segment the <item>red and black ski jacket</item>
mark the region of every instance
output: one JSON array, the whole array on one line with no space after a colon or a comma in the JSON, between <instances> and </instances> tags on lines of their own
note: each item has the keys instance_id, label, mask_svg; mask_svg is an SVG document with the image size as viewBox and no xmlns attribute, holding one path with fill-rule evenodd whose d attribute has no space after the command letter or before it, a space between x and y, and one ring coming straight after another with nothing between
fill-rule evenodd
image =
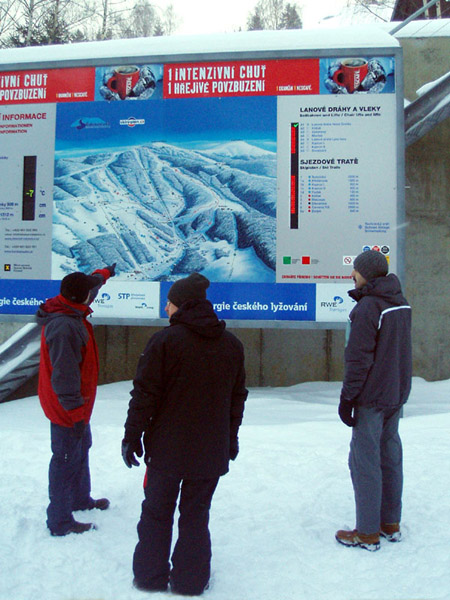
<instances>
[{"instance_id":1,"label":"red and black ski jacket","mask_svg":"<svg viewBox=\"0 0 450 600\"><path fill-rule=\"evenodd\" d=\"M82 421L89 423L95 401L98 376L98 352L92 326L86 318L93 312L89 306L72 302L60 295L49 299L41 305L36 314L36 322L42 326L41 341L41 351L38 390L40 402L46 416L52 423L71 428L75 422ZM99 276L99 287L104 284L111 274L105 268L92 273Z\"/></svg>"}]
</instances>

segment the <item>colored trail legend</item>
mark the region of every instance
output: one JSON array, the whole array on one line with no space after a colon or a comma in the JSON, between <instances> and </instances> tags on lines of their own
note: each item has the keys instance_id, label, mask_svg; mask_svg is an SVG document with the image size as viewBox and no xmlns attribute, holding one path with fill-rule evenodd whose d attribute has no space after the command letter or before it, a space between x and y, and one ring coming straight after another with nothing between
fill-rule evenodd
<instances>
[{"instance_id":1,"label":"colored trail legend","mask_svg":"<svg viewBox=\"0 0 450 600\"><path fill-rule=\"evenodd\" d=\"M299 225L299 183L298 179L299 167L299 123L291 123L291 157L290 202L290 229L298 229Z\"/></svg>"}]
</instances>

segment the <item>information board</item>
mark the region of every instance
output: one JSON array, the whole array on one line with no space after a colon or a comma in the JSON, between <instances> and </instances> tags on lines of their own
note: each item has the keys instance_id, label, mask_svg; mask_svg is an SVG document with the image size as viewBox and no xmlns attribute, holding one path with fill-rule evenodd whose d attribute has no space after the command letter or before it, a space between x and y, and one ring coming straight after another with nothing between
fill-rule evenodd
<instances>
[{"instance_id":1,"label":"information board","mask_svg":"<svg viewBox=\"0 0 450 600\"><path fill-rule=\"evenodd\" d=\"M0 222L4 234L0 242L0 315L33 315L41 302L58 293L60 279L77 269L86 273L115 262L117 275L102 289L92 308L103 322L163 319L168 288L176 280L197 270L212 281L208 296L221 317L249 323L344 322L352 305L346 293L353 283L350 276L354 257L365 249L376 249L385 255L394 271L398 264L398 166L396 72L396 56L358 54L349 56L155 63L0 72Z\"/></svg>"}]
</instances>

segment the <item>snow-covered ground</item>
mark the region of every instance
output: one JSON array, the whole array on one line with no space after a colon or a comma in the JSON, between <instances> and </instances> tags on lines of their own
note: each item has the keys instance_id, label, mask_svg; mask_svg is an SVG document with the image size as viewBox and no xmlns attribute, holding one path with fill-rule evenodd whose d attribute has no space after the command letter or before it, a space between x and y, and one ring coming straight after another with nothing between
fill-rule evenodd
<instances>
[{"instance_id":1,"label":"snow-covered ground","mask_svg":"<svg viewBox=\"0 0 450 600\"><path fill-rule=\"evenodd\" d=\"M450 523L450 381L429 383L416 377L401 427L404 450L405 487L404 491L403 540L400 544L382 543L380 552L371 553L338 545L333 538L336 529L354 526L354 502L347 461L351 430L342 424L335 413L341 384L314 382L283 388L251 389L240 434L241 451L229 474L222 478L214 498L211 514L213 555L211 588L203 596L208 600L442 600L450 599L449 539ZM47 500L47 472L50 455L49 428L36 397L0 404L0 441L2 484L0 490L0 600L138 600L149 596L132 588L131 558L137 539L136 529L142 498L143 467L128 470L122 462L120 447L131 385L129 381L100 387L92 422L94 443L91 453L91 469L94 497L107 496L112 501L109 511L75 514L80 521L95 520L99 530L60 538L51 538L45 524ZM170 594L155 593L150 596L161 600Z\"/></svg>"}]
</instances>

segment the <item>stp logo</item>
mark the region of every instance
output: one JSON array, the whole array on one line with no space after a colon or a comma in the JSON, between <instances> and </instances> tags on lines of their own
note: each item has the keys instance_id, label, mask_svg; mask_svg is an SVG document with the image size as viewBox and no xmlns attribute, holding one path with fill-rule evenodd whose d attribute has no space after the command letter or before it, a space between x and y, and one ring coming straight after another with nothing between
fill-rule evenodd
<instances>
[{"instance_id":1,"label":"stp logo","mask_svg":"<svg viewBox=\"0 0 450 600\"><path fill-rule=\"evenodd\" d=\"M129 293L119 293L118 295L118 299L121 300L126 300L130 298L131 296L131 294Z\"/></svg>"}]
</instances>

